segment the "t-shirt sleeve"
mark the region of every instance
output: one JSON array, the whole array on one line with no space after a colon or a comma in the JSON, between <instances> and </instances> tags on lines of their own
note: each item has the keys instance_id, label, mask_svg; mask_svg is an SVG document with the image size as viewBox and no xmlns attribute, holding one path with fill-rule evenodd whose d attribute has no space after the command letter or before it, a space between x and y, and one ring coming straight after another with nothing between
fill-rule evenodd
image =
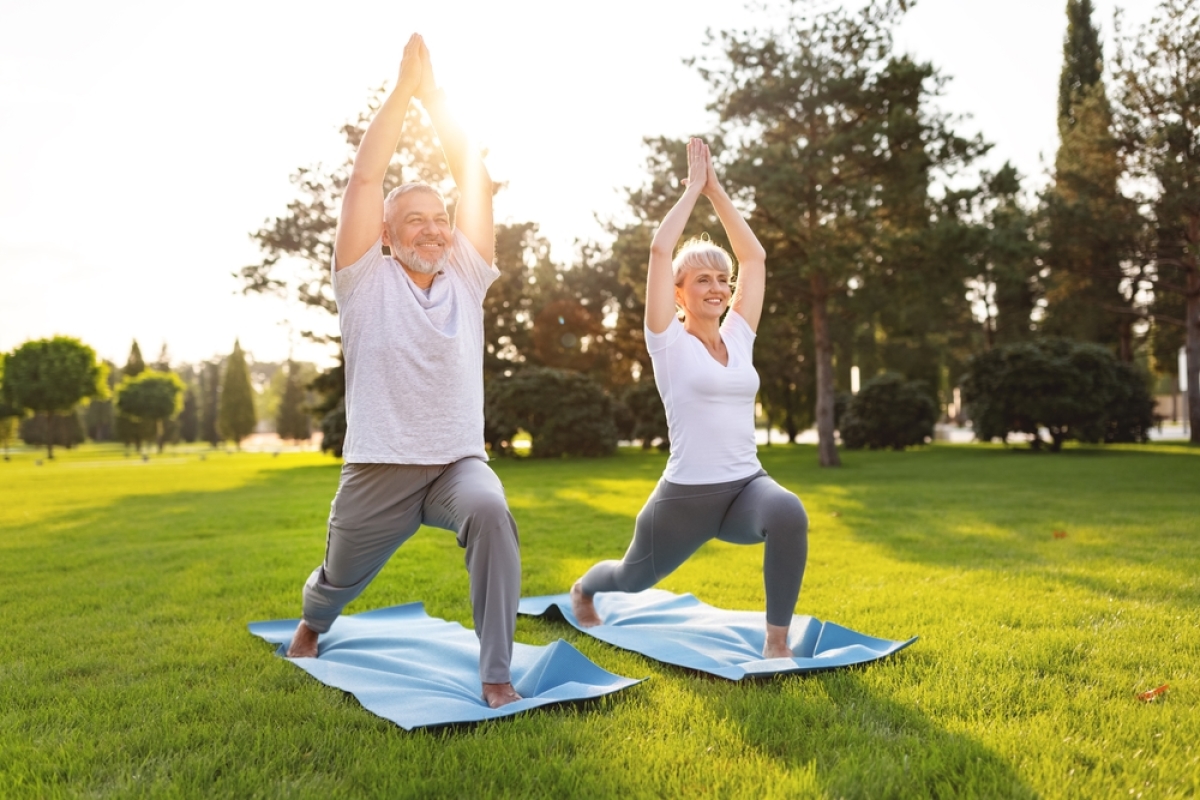
<instances>
[{"instance_id":1,"label":"t-shirt sleeve","mask_svg":"<svg viewBox=\"0 0 1200 800\"><path fill-rule=\"evenodd\" d=\"M756 335L744 318L735 311L730 309L721 327L722 337L727 345L733 344L741 352L748 356L752 356L753 346Z\"/></svg>"},{"instance_id":2,"label":"t-shirt sleeve","mask_svg":"<svg viewBox=\"0 0 1200 800\"><path fill-rule=\"evenodd\" d=\"M382 249L382 235L372 246L354 263L340 270L336 269L336 263L331 263L332 276L331 281L336 302L340 307L347 303L356 288L367 274L376 269L383 260Z\"/></svg>"},{"instance_id":3,"label":"t-shirt sleeve","mask_svg":"<svg viewBox=\"0 0 1200 800\"><path fill-rule=\"evenodd\" d=\"M474 296L481 302L491 284L499 277L500 271L493 265L486 262L465 235L455 229L453 233L450 267L458 272Z\"/></svg>"},{"instance_id":4,"label":"t-shirt sleeve","mask_svg":"<svg viewBox=\"0 0 1200 800\"><path fill-rule=\"evenodd\" d=\"M667 327L662 333L654 333L644 326L644 335L648 353L655 354L661 352L674 343L685 330L682 324L677 317L673 317Z\"/></svg>"}]
</instances>

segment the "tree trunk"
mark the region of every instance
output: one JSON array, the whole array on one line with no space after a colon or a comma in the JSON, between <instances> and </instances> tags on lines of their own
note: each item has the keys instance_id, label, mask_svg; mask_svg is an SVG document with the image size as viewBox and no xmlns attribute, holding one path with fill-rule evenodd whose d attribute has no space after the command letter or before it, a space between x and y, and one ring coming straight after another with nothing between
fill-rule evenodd
<instances>
[{"instance_id":1,"label":"tree trunk","mask_svg":"<svg viewBox=\"0 0 1200 800\"><path fill-rule=\"evenodd\" d=\"M1192 444L1200 444L1200 268L1194 267L1187 271L1186 314L1185 366L1187 385L1188 412L1190 427L1190 440Z\"/></svg>"},{"instance_id":2,"label":"tree trunk","mask_svg":"<svg viewBox=\"0 0 1200 800\"><path fill-rule=\"evenodd\" d=\"M54 457L53 453L54 421L54 411L46 411L46 442L48 453L47 459L51 461Z\"/></svg>"},{"instance_id":3,"label":"tree trunk","mask_svg":"<svg viewBox=\"0 0 1200 800\"><path fill-rule=\"evenodd\" d=\"M828 290L825 275L819 271L815 271L811 278L813 328L816 357L816 389L817 397L816 412L819 464L825 467L837 467L841 465L834 437L835 431L835 393L832 345L827 314Z\"/></svg>"}]
</instances>

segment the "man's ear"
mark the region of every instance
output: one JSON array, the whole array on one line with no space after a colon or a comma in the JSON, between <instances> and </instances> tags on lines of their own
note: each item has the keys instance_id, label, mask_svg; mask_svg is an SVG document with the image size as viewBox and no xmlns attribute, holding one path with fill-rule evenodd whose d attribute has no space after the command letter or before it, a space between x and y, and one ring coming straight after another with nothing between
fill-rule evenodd
<instances>
[{"instance_id":1,"label":"man's ear","mask_svg":"<svg viewBox=\"0 0 1200 800\"><path fill-rule=\"evenodd\" d=\"M391 250L390 235L386 223L382 227L382 232L381 236L384 255L391 255Z\"/></svg>"}]
</instances>

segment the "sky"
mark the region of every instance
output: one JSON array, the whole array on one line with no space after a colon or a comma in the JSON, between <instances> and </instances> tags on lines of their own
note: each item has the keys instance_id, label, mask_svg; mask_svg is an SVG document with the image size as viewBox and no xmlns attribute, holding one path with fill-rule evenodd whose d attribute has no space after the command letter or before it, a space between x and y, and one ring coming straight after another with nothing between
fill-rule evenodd
<instances>
[{"instance_id":1,"label":"sky","mask_svg":"<svg viewBox=\"0 0 1200 800\"><path fill-rule=\"evenodd\" d=\"M328 365L332 351L303 341L300 330L336 331L336 320L286 299L243 295L233 272L262 258L249 236L296 196L288 177L301 165L338 164L348 155L338 128L365 107L372 90L395 77L403 44L414 30L427 39L437 77L465 128L487 150L490 173L508 186L495 198L498 222L537 221L559 261L571 261L577 241L602 240L601 219L622 217L625 187L640 185L645 173L644 136L689 136L713 129L707 86L685 59L705 52L706 31L760 27L765 18L738 0L614 0L588 5L549 0L409 2L275 0L191 2L0 0L0 353L28 340L61 334L80 338L105 358L122 365L135 338L149 361L166 345L172 363L196 362L230 352L235 338L259 362L293 357ZM896 33L899 47L951 78L938 107L967 117L958 130L982 135L995 146L981 166L993 170L1009 160L1028 178L1027 189L1041 186L1057 145L1055 118L1066 0L918 0ZM1113 0L1095 0L1095 19L1111 56ZM1152 0L1122 2L1127 32L1150 17ZM832 6L835 0L810 0L816 8Z\"/></svg>"}]
</instances>

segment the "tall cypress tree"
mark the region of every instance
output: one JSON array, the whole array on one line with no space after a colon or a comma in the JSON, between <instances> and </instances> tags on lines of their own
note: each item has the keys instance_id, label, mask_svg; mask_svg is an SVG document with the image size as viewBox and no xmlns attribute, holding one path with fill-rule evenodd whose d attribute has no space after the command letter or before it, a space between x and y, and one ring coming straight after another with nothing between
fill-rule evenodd
<instances>
[{"instance_id":1,"label":"tall cypress tree","mask_svg":"<svg viewBox=\"0 0 1200 800\"><path fill-rule=\"evenodd\" d=\"M300 378L298 364L288 359L286 382L279 405L276 422L276 431L281 439L296 440L305 440L311 437L311 424L309 414L305 408L305 391Z\"/></svg>"},{"instance_id":2,"label":"tall cypress tree","mask_svg":"<svg viewBox=\"0 0 1200 800\"><path fill-rule=\"evenodd\" d=\"M253 432L257 421L254 403L254 392L244 354L239 342L235 340L234 348L226 363L221 389L218 407L218 431L224 440L233 440L239 447L242 440Z\"/></svg>"},{"instance_id":3,"label":"tall cypress tree","mask_svg":"<svg viewBox=\"0 0 1200 800\"><path fill-rule=\"evenodd\" d=\"M199 372L200 394L200 425L199 438L215 447L220 443L221 439L218 429L218 415L221 377L220 364L215 362L204 362Z\"/></svg>"},{"instance_id":4,"label":"tall cypress tree","mask_svg":"<svg viewBox=\"0 0 1200 800\"><path fill-rule=\"evenodd\" d=\"M1113 114L1103 79L1103 54L1098 31L1092 21L1092 0L1067 0L1068 29L1064 40L1064 62L1060 78L1059 119L1060 146L1056 157L1054 182L1043 199L1047 225L1047 249L1044 260L1050 271L1045 287L1046 315L1042 325L1043 332L1109 345L1127 362L1133 357L1133 291L1122 286L1126 278L1121 262L1131 252L1137 209L1119 193L1118 182L1123 170L1116 139L1112 132Z\"/></svg>"}]
</instances>

